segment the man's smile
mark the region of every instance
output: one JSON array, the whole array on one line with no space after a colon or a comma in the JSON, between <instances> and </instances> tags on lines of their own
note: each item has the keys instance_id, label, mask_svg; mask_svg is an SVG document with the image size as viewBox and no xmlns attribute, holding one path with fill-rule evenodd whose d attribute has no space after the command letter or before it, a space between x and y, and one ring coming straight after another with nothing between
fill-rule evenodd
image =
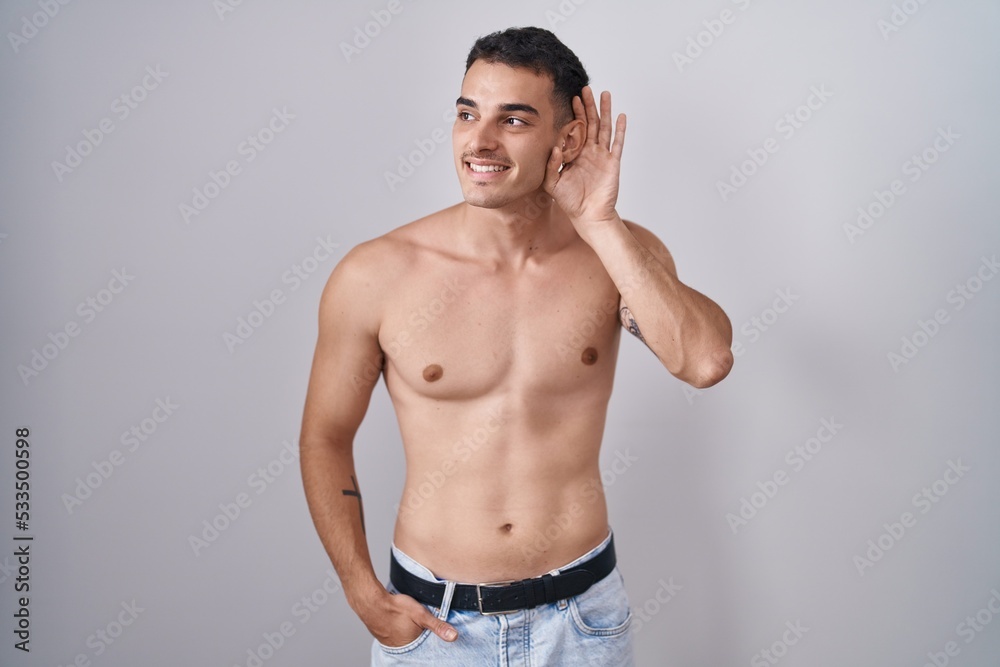
<instances>
[{"instance_id":1,"label":"man's smile","mask_svg":"<svg viewBox=\"0 0 1000 667\"><path fill-rule=\"evenodd\" d=\"M473 163L468 163L471 170L477 173L496 172L508 170L509 167L498 165L481 165Z\"/></svg>"},{"instance_id":2,"label":"man's smile","mask_svg":"<svg viewBox=\"0 0 1000 667\"><path fill-rule=\"evenodd\" d=\"M511 169L511 167L496 161L486 160L475 158L465 158L464 162L467 172L474 175L480 179L489 179L498 177L501 174Z\"/></svg>"}]
</instances>

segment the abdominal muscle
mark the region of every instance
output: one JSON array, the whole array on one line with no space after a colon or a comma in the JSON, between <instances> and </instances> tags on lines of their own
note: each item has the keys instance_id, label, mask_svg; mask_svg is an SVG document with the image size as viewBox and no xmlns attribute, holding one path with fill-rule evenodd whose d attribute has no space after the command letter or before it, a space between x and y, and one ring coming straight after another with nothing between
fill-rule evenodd
<instances>
[{"instance_id":1,"label":"abdominal muscle","mask_svg":"<svg viewBox=\"0 0 1000 667\"><path fill-rule=\"evenodd\" d=\"M470 584L532 578L566 564L598 545L608 535L608 520L598 461L607 398L589 406L586 396L549 397L544 400L514 400L509 396L495 395L450 405L413 396L408 400L394 400L404 440L407 474L394 535L394 545L442 578Z\"/></svg>"}]
</instances>

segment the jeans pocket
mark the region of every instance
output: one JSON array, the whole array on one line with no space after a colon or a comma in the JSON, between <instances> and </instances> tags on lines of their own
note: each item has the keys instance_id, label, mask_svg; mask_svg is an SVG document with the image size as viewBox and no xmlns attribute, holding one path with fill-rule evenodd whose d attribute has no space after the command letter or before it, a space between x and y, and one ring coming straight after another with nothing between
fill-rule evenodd
<instances>
[{"instance_id":1,"label":"jeans pocket","mask_svg":"<svg viewBox=\"0 0 1000 667\"><path fill-rule=\"evenodd\" d=\"M396 655L408 653L414 650L422 644L427 638L431 631L425 628L417 637L408 643L398 647L388 646L379 642L376 638L375 642L381 650L385 653ZM438 616L440 609L429 605L422 604L430 613L436 617ZM398 591L390 581L385 588L393 595L399 594Z\"/></svg>"},{"instance_id":2,"label":"jeans pocket","mask_svg":"<svg viewBox=\"0 0 1000 667\"><path fill-rule=\"evenodd\" d=\"M575 627L583 634L591 636L610 637L625 634L630 628L632 616L622 576L616 567L610 574L583 593L568 600L568 608Z\"/></svg>"},{"instance_id":3,"label":"jeans pocket","mask_svg":"<svg viewBox=\"0 0 1000 667\"><path fill-rule=\"evenodd\" d=\"M394 647L385 645L375 640L381 651L388 654L395 655L405 654L415 650L427 639L431 631L425 628L414 640L402 646Z\"/></svg>"},{"instance_id":4,"label":"jeans pocket","mask_svg":"<svg viewBox=\"0 0 1000 667\"><path fill-rule=\"evenodd\" d=\"M387 646L376 639L375 643L384 653L388 653L394 655L399 655L403 653L408 653L424 643L431 631L425 628L414 640L401 646ZM394 595L399 595L399 592L390 580L385 586L385 589ZM440 609L425 604L423 608L437 616Z\"/></svg>"}]
</instances>

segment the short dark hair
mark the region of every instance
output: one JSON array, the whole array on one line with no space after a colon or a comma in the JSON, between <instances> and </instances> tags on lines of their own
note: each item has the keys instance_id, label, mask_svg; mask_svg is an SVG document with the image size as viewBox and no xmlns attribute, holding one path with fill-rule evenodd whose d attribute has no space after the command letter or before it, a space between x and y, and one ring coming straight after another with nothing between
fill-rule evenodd
<instances>
[{"instance_id":1,"label":"short dark hair","mask_svg":"<svg viewBox=\"0 0 1000 667\"><path fill-rule=\"evenodd\" d=\"M466 63L466 73L477 59L492 64L500 63L511 67L520 67L532 69L538 74L547 74L553 79L553 92L557 114L555 119L557 127L573 119L572 97L582 95L582 89L589 83L589 78L579 58L550 31L536 27L521 27L495 32L479 38L470 50Z\"/></svg>"}]
</instances>

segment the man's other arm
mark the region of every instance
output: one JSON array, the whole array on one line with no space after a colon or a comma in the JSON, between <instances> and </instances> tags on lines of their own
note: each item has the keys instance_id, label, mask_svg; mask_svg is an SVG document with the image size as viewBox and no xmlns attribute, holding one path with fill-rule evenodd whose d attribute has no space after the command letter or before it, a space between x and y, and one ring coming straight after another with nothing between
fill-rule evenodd
<instances>
[{"instance_id":1,"label":"man's other arm","mask_svg":"<svg viewBox=\"0 0 1000 667\"><path fill-rule=\"evenodd\" d=\"M386 260L368 243L351 250L334 270L322 294L319 312L319 332L305 404L300 441L302 475L309 510L321 540L341 580L347 601L375 638L389 646L402 646L415 638L427 627L446 640L452 627L434 617L425 607L406 595L390 595L377 578L372 565L364 529L361 488L354 465L353 440L367 410L373 390L380 375L384 356L377 340L385 273L379 266Z\"/></svg>"}]
</instances>

